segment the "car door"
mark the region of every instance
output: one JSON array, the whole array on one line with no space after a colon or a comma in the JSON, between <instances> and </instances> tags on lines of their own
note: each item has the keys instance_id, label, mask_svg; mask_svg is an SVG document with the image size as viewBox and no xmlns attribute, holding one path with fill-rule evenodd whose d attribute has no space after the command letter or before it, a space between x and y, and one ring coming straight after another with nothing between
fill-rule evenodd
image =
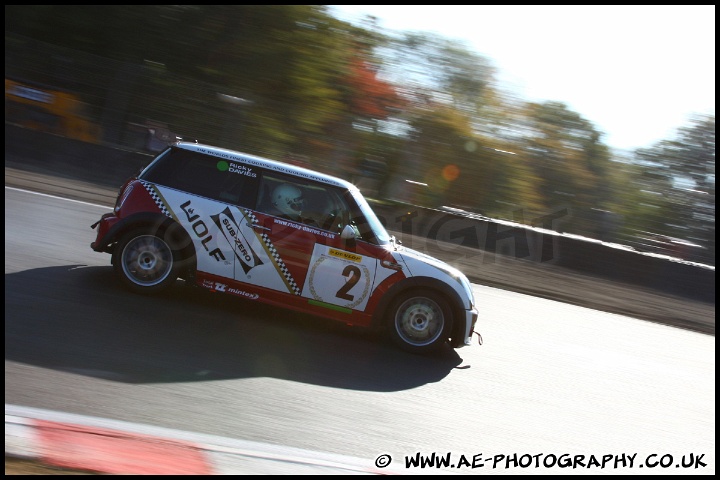
<instances>
[{"instance_id":1,"label":"car door","mask_svg":"<svg viewBox=\"0 0 720 480\"><path fill-rule=\"evenodd\" d=\"M349 207L344 202L341 188L267 172L261 181L260 192L254 227L264 241L278 275L284 280L285 287L281 290L296 298L291 301L345 311L364 310L373 287L378 260L371 252L358 253L356 248L350 249L341 238L340 232L349 221ZM300 191L304 205L297 215L291 210L282 211L278 209L279 197L274 193L290 183L294 188L290 191Z\"/></svg>"}]
</instances>

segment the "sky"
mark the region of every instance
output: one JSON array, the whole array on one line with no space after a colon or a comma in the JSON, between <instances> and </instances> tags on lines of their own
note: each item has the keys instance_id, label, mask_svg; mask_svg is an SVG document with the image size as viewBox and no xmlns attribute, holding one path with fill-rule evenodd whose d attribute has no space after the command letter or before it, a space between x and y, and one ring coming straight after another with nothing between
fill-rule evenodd
<instances>
[{"instance_id":1,"label":"sky","mask_svg":"<svg viewBox=\"0 0 720 480\"><path fill-rule=\"evenodd\" d=\"M385 31L436 33L446 38L465 42L469 49L489 59L496 68L499 87L527 101L560 101L604 132L603 142L614 149L625 150L652 146L657 141L674 138L678 129L688 125L693 114L715 114L715 5L661 6L602 5L556 6L510 5L431 6L361 5L330 5L330 14L342 20L357 24L366 13L377 17L379 27Z\"/></svg>"}]
</instances>

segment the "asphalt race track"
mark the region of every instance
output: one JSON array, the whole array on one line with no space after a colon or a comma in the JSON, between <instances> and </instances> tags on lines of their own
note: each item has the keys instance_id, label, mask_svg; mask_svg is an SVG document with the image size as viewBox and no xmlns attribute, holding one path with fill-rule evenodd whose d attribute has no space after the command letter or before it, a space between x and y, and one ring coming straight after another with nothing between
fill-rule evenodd
<instances>
[{"instance_id":1,"label":"asphalt race track","mask_svg":"<svg viewBox=\"0 0 720 480\"><path fill-rule=\"evenodd\" d=\"M474 283L481 313L478 325L485 344L424 358L403 353L375 334L179 285L168 293L153 297L136 296L121 289L113 276L108 255L90 251L91 224L111 206L114 192L94 186L47 179L45 190L86 203L9 188L6 168L5 211L5 403L93 417L364 460L369 471L391 458L387 471L472 474L629 473L715 474L715 382L714 305L692 305L707 324L712 311L712 335ZM448 466L406 469L406 459L434 454L452 458Z\"/></svg>"}]
</instances>

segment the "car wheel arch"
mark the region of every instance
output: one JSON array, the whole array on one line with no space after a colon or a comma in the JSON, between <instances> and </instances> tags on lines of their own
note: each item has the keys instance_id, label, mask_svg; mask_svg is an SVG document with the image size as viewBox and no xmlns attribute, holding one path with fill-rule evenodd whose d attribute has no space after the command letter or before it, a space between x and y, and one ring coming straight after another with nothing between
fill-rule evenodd
<instances>
[{"instance_id":1,"label":"car wheel arch","mask_svg":"<svg viewBox=\"0 0 720 480\"><path fill-rule=\"evenodd\" d=\"M430 277L409 277L393 285L383 296L374 312L371 325L374 327L383 327L386 325L387 315L391 314L390 310L396 298L403 294L415 289L425 289L436 292L446 300L450 308L452 315L452 324L450 333L451 343L456 344L459 337L461 340L464 335L463 322L458 320L464 320L463 311L464 313L463 303L457 293L449 286L445 283L437 279Z\"/></svg>"},{"instance_id":2,"label":"car wheel arch","mask_svg":"<svg viewBox=\"0 0 720 480\"><path fill-rule=\"evenodd\" d=\"M173 251L179 253L182 273L192 274L196 268L196 253L194 245L190 236L183 226L175 220L167 216L155 213L143 213L145 212L131 215L112 227L106 236L104 242L107 245L115 244L128 232L141 229L160 234L171 242L171 247Z\"/></svg>"}]
</instances>

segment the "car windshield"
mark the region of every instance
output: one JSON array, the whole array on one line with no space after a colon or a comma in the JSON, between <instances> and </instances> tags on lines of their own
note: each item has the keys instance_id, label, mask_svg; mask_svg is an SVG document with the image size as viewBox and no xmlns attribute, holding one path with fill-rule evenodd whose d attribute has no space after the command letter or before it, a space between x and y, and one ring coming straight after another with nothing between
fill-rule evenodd
<instances>
[{"instance_id":1,"label":"car windshield","mask_svg":"<svg viewBox=\"0 0 720 480\"><path fill-rule=\"evenodd\" d=\"M363 239L367 241L375 242L379 244L386 244L390 242L391 237L359 190L350 189L349 193L355 204L359 210L359 215L353 214L353 219L357 224Z\"/></svg>"}]
</instances>

